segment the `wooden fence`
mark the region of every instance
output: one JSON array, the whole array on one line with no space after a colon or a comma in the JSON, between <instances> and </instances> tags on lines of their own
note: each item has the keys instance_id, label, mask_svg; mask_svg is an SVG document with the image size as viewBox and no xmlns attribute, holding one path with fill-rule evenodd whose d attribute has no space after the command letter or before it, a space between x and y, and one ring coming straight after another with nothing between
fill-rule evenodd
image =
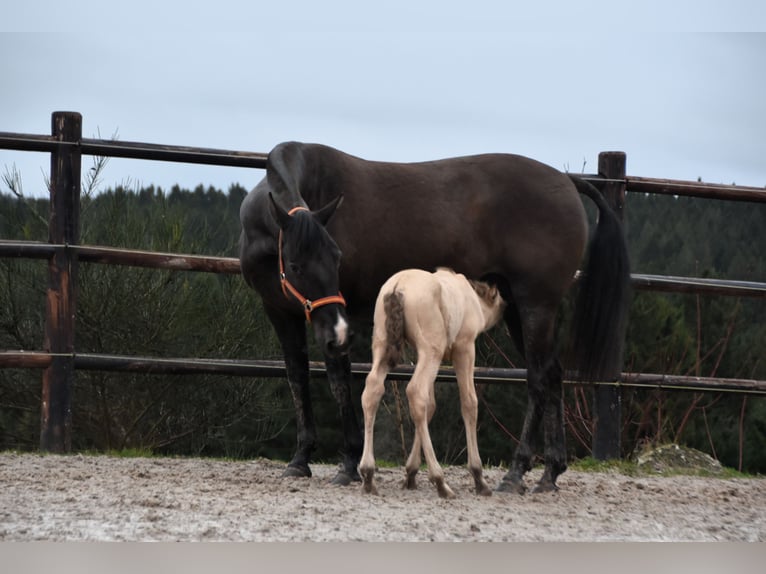
<instances>
[{"instance_id":1,"label":"wooden fence","mask_svg":"<svg viewBox=\"0 0 766 574\"><path fill-rule=\"evenodd\" d=\"M51 153L49 242L0 241L0 257L38 258L48 260L48 281L44 351L0 351L0 368L43 368L40 449L66 453L71 447L71 392L76 370L85 369L111 371L186 374L214 373L236 376L285 377L285 368L282 362L177 358L167 359L77 353L74 344L78 266L81 262L232 274L240 273L238 259L151 252L79 245L79 220L81 156L90 155L265 169L266 154L82 138L82 116L75 112L53 112L52 117L52 135L46 136L0 132L0 148ZM765 395L766 381L681 376L658 374L615 373L615 381L596 384L593 454L601 459L619 457L620 402L622 386L685 390L719 390ZM599 184L612 205L622 214L625 192L659 193L741 201L766 202L766 189L630 176L625 175L625 153L605 152L599 155L599 174L582 176ZM657 291L766 298L766 283L633 274L631 278L634 289ZM525 382L525 369L477 368L475 378L478 383ZM409 379L412 368L400 367L389 376L395 380ZM355 376L364 377L369 370L369 364L354 363L351 368ZM454 371L444 368L438 374L439 381L455 381ZM311 362L312 376L325 377L323 365Z\"/></svg>"}]
</instances>

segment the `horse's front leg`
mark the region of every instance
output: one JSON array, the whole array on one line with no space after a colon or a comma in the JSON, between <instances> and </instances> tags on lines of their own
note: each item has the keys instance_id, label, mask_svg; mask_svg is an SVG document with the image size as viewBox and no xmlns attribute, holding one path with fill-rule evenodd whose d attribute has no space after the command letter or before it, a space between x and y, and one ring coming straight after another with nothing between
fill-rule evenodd
<instances>
[{"instance_id":1,"label":"horse's front leg","mask_svg":"<svg viewBox=\"0 0 766 574\"><path fill-rule=\"evenodd\" d=\"M287 374L287 378L296 413L297 433L297 446L295 454L283 473L283 477L308 477L312 475L309 465L312 453L315 449L317 436L310 394L309 379L309 368L305 322L304 317L297 317L283 313L272 307L265 306L266 313L274 327L282 348Z\"/></svg>"},{"instance_id":2,"label":"horse's front leg","mask_svg":"<svg viewBox=\"0 0 766 574\"><path fill-rule=\"evenodd\" d=\"M362 433L352 399L351 387L352 379L350 359L348 354L337 357L325 356L326 368L332 392L339 408L344 438L344 457L341 467L332 483L344 486L362 480L357 470L361 458L363 443Z\"/></svg>"}]
</instances>

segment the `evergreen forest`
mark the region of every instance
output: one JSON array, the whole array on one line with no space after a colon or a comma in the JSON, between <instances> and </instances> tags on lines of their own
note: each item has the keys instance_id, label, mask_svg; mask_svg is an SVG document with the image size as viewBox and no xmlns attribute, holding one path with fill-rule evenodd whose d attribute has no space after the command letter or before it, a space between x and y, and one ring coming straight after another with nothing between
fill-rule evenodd
<instances>
[{"instance_id":1,"label":"evergreen forest","mask_svg":"<svg viewBox=\"0 0 766 574\"><path fill-rule=\"evenodd\" d=\"M295 443L294 414L289 389L284 380L210 375L163 375L78 371L72 401L72 449L98 452L132 450L168 455L290 459ZM237 276L80 263L76 343L77 352L162 357L281 359L280 349L255 293ZM766 380L766 303L763 299L634 292L631 306L624 371ZM625 222L634 273L766 281L766 205L653 195L627 194ZM240 228L237 212L247 190L236 184L226 191L200 186L194 189L119 186L83 193L81 205L81 243L165 252L237 257ZM700 392L623 388L622 453L627 458L645 446L673 441L707 452L727 466L753 473L766 473L766 398L729 392ZM43 350L46 268L44 261L0 258L0 350ZM41 375L39 370L0 368L0 449L36 450L39 446ZM483 463L504 464L510 461L524 416L527 392L522 384L480 384L479 442ZM0 239L47 241L48 200L24 197L8 178L0 196ZM376 426L376 456L402 464L412 436L403 383L388 383ZM439 460L453 464L465 463L465 438L455 385L437 383L437 411L430 428ZM574 459L591 455L592 387L566 385L565 404L569 455ZM319 440L315 461L337 462L342 442L336 405L324 378L312 381ZM524 367L502 325L477 340L478 366ZM359 332L351 359L369 363L369 332ZM563 303L559 328L562 350L566 347L571 300ZM359 397L364 382L360 378L353 389ZM322 360L312 347L311 360Z\"/></svg>"}]
</instances>

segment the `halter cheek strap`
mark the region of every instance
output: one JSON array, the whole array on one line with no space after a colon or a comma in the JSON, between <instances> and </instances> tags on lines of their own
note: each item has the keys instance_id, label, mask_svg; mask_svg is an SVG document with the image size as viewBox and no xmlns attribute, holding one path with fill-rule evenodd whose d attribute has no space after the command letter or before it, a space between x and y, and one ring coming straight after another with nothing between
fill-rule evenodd
<instances>
[{"instance_id":1,"label":"halter cheek strap","mask_svg":"<svg viewBox=\"0 0 766 574\"><path fill-rule=\"evenodd\" d=\"M289 298L288 291L303 307L307 322L311 324L311 312L315 309L322 306L330 304L340 304L346 307L346 302L341 293L325 297L312 301L303 296L289 281L286 277L282 253L283 233L281 228L279 232L278 245L279 273L281 287L284 295ZM305 207L301 206L296 206L287 212L290 216L299 211L310 211Z\"/></svg>"}]
</instances>

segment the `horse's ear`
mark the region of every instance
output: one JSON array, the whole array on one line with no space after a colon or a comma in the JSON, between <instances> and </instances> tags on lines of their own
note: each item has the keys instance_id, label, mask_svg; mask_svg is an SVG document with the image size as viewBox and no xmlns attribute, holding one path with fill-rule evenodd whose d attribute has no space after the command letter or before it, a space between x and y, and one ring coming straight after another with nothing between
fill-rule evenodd
<instances>
[{"instance_id":1,"label":"horse's ear","mask_svg":"<svg viewBox=\"0 0 766 574\"><path fill-rule=\"evenodd\" d=\"M269 192L270 206L270 210L273 217L278 224L281 229L284 229L287 225L290 219L290 216L287 211L277 204L271 192Z\"/></svg>"},{"instance_id":2,"label":"horse's ear","mask_svg":"<svg viewBox=\"0 0 766 574\"><path fill-rule=\"evenodd\" d=\"M343 200L343 195L341 194L333 200L319 210L313 213L314 215L320 223L324 226L326 226Z\"/></svg>"}]
</instances>

